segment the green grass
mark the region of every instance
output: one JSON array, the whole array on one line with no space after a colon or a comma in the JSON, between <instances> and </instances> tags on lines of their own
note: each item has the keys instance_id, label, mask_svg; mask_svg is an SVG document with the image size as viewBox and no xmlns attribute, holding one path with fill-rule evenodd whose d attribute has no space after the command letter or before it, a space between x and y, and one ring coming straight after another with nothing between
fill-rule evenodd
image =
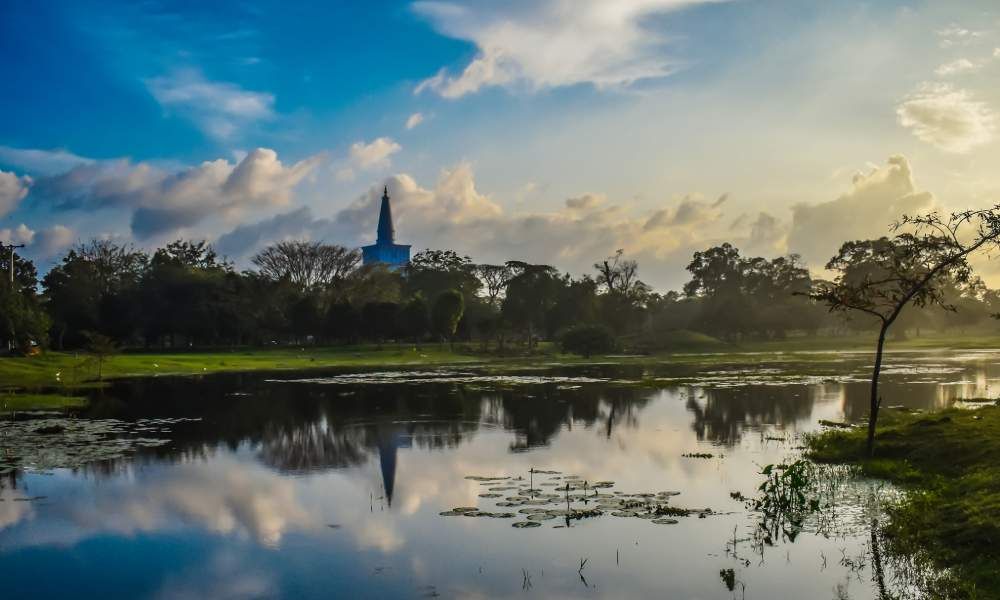
<instances>
[{"instance_id":1,"label":"green grass","mask_svg":"<svg viewBox=\"0 0 1000 600\"><path fill-rule=\"evenodd\" d=\"M58 394L13 393L0 394L0 414L5 413L33 410L56 410L82 406L87 403L86 397Z\"/></svg>"},{"instance_id":2,"label":"green grass","mask_svg":"<svg viewBox=\"0 0 1000 600\"><path fill-rule=\"evenodd\" d=\"M450 364L483 360L475 355L452 352L445 346L426 345L418 349L410 345L387 345L382 349L367 346L322 348L241 349L232 351L152 352L128 352L108 357L103 366L103 378L108 379L138 376L167 375L188 375L221 372L265 370L300 369L341 366L384 366ZM97 365L94 359L86 355L67 352L47 352L41 355L30 357L0 357L0 386L31 389L85 386L97 379Z\"/></svg>"},{"instance_id":3,"label":"green grass","mask_svg":"<svg viewBox=\"0 0 1000 600\"><path fill-rule=\"evenodd\" d=\"M669 349L646 356L595 356L590 359L557 353L552 344L543 344L533 357L519 356L517 347L506 357L476 352L477 343L453 352L445 345L425 344L419 350L410 344L387 344L381 349L374 346L251 348L205 351L127 352L108 358L103 369L104 378L161 375L188 375L229 371L298 369L346 366L413 366L484 362L508 364L537 359L540 354L551 360L572 364L591 362L633 364L668 362L675 364L696 363L706 365L730 363L756 364L787 361L787 353L796 352L795 361L821 363L829 360L829 352L848 350L871 351L875 340L867 335L832 337L799 337L782 340L729 343L698 333L679 331L669 333L665 346ZM35 357L0 357L0 389L11 387L33 390L45 388L70 388L91 386L97 377L96 362L83 353L50 351ZM890 341L887 351L936 348L1000 348L1000 336L956 336L927 335L902 341Z\"/></svg>"},{"instance_id":4,"label":"green grass","mask_svg":"<svg viewBox=\"0 0 1000 600\"><path fill-rule=\"evenodd\" d=\"M808 457L820 462L857 464L865 475L886 479L901 485L906 492L900 501L889 505L889 522L885 530L892 550L899 555L917 558L948 574L934 583L933 597L973 598L1000 598L1000 406L988 405L975 410L952 409L928 414L912 414L885 409L876 437L876 458L864 458L864 430L828 431L808 439Z\"/></svg>"}]
</instances>

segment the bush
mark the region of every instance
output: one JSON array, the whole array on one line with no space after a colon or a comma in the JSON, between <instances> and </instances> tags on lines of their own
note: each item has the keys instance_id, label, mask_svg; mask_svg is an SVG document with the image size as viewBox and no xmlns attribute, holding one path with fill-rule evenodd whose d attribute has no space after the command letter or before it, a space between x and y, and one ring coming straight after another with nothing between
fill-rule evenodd
<instances>
[{"instance_id":1,"label":"bush","mask_svg":"<svg viewBox=\"0 0 1000 600\"><path fill-rule=\"evenodd\" d=\"M609 352L615 349L615 338L607 328L601 325L578 325L565 330L560 337L559 342L563 351L584 356L586 358L590 358L592 354Z\"/></svg>"}]
</instances>

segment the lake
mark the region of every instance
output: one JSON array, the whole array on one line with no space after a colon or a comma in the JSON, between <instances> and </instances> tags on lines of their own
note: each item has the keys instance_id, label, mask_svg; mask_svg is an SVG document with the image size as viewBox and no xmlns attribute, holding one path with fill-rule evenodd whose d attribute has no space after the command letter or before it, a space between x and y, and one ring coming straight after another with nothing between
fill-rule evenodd
<instances>
[{"instance_id":1,"label":"lake","mask_svg":"<svg viewBox=\"0 0 1000 600\"><path fill-rule=\"evenodd\" d=\"M655 364L529 365L472 365L418 370L330 370L122 380L99 392L70 418L56 412L8 416L0 429L4 474L0 483L0 570L4 598L220 598L281 597L422 598L876 598L882 588L906 593L909 583L902 568L873 548L871 499L894 493L875 482L842 482L834 517L811 518L792 541L781 535L761 544L760 516L745 503L757 494L762 466L796 457L803 433L819 429L818 420L856 420L867 412L867 353L744 354ZM1000 353L991 351L891 352L883 381L885 404L927 409L947 406L964 398L997 397Z\"/></svg>"}]
</instances>

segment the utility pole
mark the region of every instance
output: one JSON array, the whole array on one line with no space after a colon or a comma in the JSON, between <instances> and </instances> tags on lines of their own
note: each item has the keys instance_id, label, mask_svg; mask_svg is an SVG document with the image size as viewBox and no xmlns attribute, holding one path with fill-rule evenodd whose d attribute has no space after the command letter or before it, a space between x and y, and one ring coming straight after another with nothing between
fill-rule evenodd
<instances>
[{"instance_id":1,"label":"utility pole","mask_svg":"<svg viewBox=\"0 0 1000 600\"><path fill-rule=\"evenodd\" d=\"M25 247L25 244L16 245L11 243L8 247L10 251L9 267L10 271L9 281L12 293L16 293L14 286L14 265L15 249ZM8 341L8 353L14 350L15 342L13 338ZM0 252L2 252L4 244L0 243Z\"/></svg>"},{"instance_id":2,"label":"utility pole","mask_svg":"<svg viewBox=\"0 0 1000 600\"><path fill-rule=\"evenodd\" d=\"M12 244L8 246L10 251L9 268L9 281L12 288L14 284L14 267L15 249L24 248L25 244L16 245ZM2 248L2 244L0 244L0 248Z\"/></svg>"}]
</instances>

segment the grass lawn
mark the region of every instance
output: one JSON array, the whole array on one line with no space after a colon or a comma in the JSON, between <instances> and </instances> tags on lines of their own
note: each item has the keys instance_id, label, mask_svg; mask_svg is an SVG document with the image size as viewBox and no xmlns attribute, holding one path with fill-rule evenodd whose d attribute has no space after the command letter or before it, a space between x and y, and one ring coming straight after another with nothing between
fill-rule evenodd
<instances>
[{"instance_id":1,"label":"grass lawn","mask_svg":"<svg viewBox=\"0 0 1000 600\"><path fill-rule=\"evenodd\" d=\"M250 349L179 352L127 352L106 358L102 370L104 379L138 376L167 375L188 375L229 371L300 369L339 366L419 365L460 363L483 360L473 355L451 352L446 346L426 345L418 349L410 345L387 345L381 349L371 346L315 348ZM97 379L97 361L83 353L50 351L34 357L0 357L0 387L6 388L13 387L26 389L85 385Z\"/></svg>"},{"instance_id":2,"label":"grass lawn","mask_svg":"<svg viewBox=\"0 0 1000 600\"><path fill-rule=\"evenodd\" d=\"M0 394L0 413L5 413L29 410L54 410L81 406L85 405L87 401L86 397L57 394L12 393Z\"/></svg>"},{"instance_id":3,"label":"grass lawn","mask_svg":"<svg viewBox=\"0 0 1000 600\"><path fill-rule=\"evenodd\" d=\"M819 364L829 362L833 351L871 352L874 346L874 337L867 335L832 337L802 337L783 340L728 343L700 334L682 331L665 334L666 346L672 350L646 356L626 355L595 356L590 359L560 354L553 344L543 342L531 357L514 347L510 356L500 357L495 354L477 353L478 343L453 351L445 344L425 344L419 350L411 344L386 344L381 349L373 345L326 347L243 348L227 350L152 352L130 351L107 358L102 369L104 379L162 375L190 375L223 372L341 367L421 366L472 363L490 363L496 370L511 365L537 364L541 354L544 360L570 364L618 362L624 364L662 363L699 365L742 364L749 366L788 361L788 353L797 352L794 361ZM97 386L97 361L84 353L50 351L35 357L0 357L0 391L38 392L72 395L76 389ZM969 336L927 335L902 341L889 341L888 352L937 348L965 349L974 348L1000 348L1000 335ZM58 405L59 399L38 402L39 409Z\"/></svg>"},{"instance_id":4,"label":"grass lawn","mask_svg":"<svg viewBox=\"0 0 1000 600\"><path fill-rule=\"evenodd\" d=\"M907 490L902 500L890 506L886 532L891 548L897 555L914 557L949 574L933 584L932 597L981 599L1000 598L1000 407L990 403L976 410L955 408L930 414L913 414L887 409L876 434L876 458L864 458L864 430L830 431L808 439L808 456L819 462L857 464L865 475L891 480Z\"/></svg>"}]
</instances>

